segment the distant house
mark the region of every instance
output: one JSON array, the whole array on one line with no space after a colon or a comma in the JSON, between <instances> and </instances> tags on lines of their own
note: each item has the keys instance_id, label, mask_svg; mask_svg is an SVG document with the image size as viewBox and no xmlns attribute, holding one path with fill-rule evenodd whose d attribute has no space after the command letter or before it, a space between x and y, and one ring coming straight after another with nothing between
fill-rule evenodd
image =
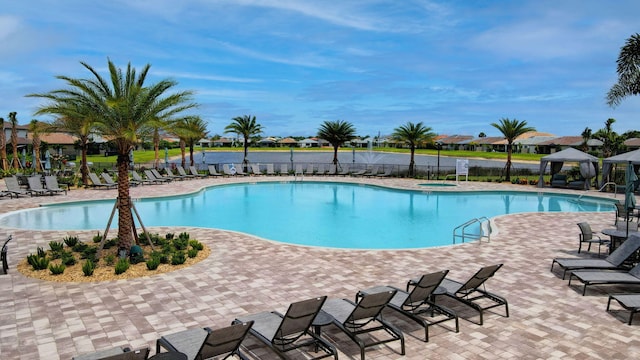
<instances>
[{"instance_id":1,"label":"distant house","mask_svg":"<svg viewBox=\"0 0 640 360\"><path fill-rule=\"evenodd\" d=\"M292 138L284 138L280 140L279 139L278 143L280 147L297 147L299 142Z\"/></svg>"},{"instance_id":2,"label":"distant house","mask_svg":"<svg viewBox=\"0 0 640 360\"><path fill-rule=\"evenodd\" d=\"M218 139L213 141L213 146L216 147L232 147L235 142L235 140L227 138L222 137Z\"/></svg>"},{"instance_id":3,"label":"distant house","mask_svg":"<svg viewBox=\"0 0 640 360\"><path fill-rule=\"evenodd\" d=\"M624 141L624 145L630 150L635 150L640 148L640 138L631 138Z\"/></svg>"},{"instance_id":4,"label":"distant house","mask_svg":"<svg viewBox=\"0 0 640 360\"><path fill-rule=\"evenodd\" d=\"M258 146L261 147L276 147L276 146L278 143L277 139L273 137L265 137L267 138L263 138L259 141L258 142Z\"/></svg>"},{"instance_id":5,"label":"distant house","mask_svg":"<svg viewBox=\"0 0 640 360\"><path fill-rule=\"evenodd\" d=\"M301 148L308 148L319 147L320 145L317 139L309 138L308 138L298 141L298 146Z\"/></svg>"},{"instance_id":6,"label":"distant house","mask_svg":"<svg viewBox=\"0 0 640 360\"><path fill-rule=\"evenodd\" d=\"M558 137L542 142L537 145L540 154L551 154L563 150L567 148L574 148L578 149L582 147L584 140L581 136L565 136L561 137ZM591 139L587 141L587 152L596 152L601 150L603 144L602 141L595 139Z\"/></svg>"},{"instance_id":7,"label":"distant house","mask_svg":"<svg viewBox=\"0 0 640 360\"><path fill-rule=\"evenodd\" d=\"M64 155L68 155L74 158L76 154L75 144L79 140L76 136L61 132L55 132L51 133L45 133L40 135L41 142L46 142L50 148L56 149Z\"/></svg>"},{"instance_id":8,"label":"distant house","mask_svg":"<svg viewBox=\"0 0 640 360\"><path fill-rule=\"evenodd\" d=\"M28 125L16 125L17 133L17 142L19 146L27 145L31 143L31 141L28 137ZM12 127L10 121L4 121L4 131L7 144L8 153L12 152L11 151L11 135Z\"/></svg>"},{"instance_id":9,"label":"distant house","mask_svg":"<svg viewBox=\"0 0 640 360\"><path fill-rule=\"evenodd\" d=\"M200 146L204 148L208 147L212 147L213 145L213 140L209 138L205 138L201 139L196 143Z\"/></svg>"},{"instance_id":10,"label":"distant house","mask_svg":"<svg viewBox=\"0 0 640 360\"><path fill-rule=\"evenodd\" d=\"M447 136L440 138L436 137L435 141L440 143L442 145L442 149L449 150L467 150L466 145L469 141L473 139L473 136L469 135L450 135L452 136Z\"/></svg>"}]
</instances>

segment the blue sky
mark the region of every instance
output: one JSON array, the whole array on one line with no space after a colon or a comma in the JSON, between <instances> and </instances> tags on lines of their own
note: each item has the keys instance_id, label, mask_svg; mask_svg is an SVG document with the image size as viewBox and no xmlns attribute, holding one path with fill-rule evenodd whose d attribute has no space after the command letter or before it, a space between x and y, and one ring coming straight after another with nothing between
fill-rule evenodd
<instances>
[{"instance_id":1,"label":"blue sky","mask_svg":"<svg viewBox=\"0 0 640 360\"><path fill-rule=\"evenodd\" d=\"M3 1L0 13L0 117L16 110L21 125L30 121L41 100L23 96L64 87L54 76L91 77L79 62L86 62L106 76L107 57L124 69L129 61L136 69L151 64L149 81L171 78L179 82L177 90L194 90L200 107L195 112L208 122L210 134L222 134L233 117L252 114L264 128L264 136L313 136L323 121L340 119L353 123L358 135L388 134L403 123L422 121L439 134L500 135L490 124L502 118L525 120L539 131L562 135L579 135L587 126L596 132L608 118L617 119L612 128L619 133L639 129L640 97L628 97L616 109L606 106L605 93L616 81L616 59L626 39L640 30L638 26L639 1L467 1L375 0L120 0L98 1L74 0L31 0L27 1Z\"/></svg>"}]
</instances>

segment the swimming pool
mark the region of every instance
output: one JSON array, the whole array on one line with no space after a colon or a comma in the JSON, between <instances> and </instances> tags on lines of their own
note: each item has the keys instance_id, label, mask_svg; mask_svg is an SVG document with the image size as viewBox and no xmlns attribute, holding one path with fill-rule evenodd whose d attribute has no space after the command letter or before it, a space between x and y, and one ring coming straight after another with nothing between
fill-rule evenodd
<instances>
[{"instance_id":1,"label":"swimming pool","mask_svg":"<svg viewBox=\"0 0 640 360\"><path fill-rule=\"evenodd\" d=\"M453 228L471 219L524 212L542 212L613 211L613 202L603 199L528 192L448 192L400 190L357 184L306 181L302 182L268 182L233 184L210 187L191 195L136 200L135 205L146 226L188 226L223 229L247 233L271 240L304 245L340 248L391 249L421 248L451 244ZM41 230L104 230L114 203L110 200L49 205L38 208L10 213L0 217L0 226Z\"/></svg>"}]
</instances>

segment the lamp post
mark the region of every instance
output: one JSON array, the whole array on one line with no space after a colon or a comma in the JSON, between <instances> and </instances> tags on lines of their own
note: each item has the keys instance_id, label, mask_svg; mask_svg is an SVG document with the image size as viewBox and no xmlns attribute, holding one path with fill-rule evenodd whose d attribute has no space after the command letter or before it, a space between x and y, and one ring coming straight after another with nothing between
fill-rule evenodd
<instances>
[{"instance_id":1,"label":"lamp post","mask_svg":"<svg viewBox=\"0 0 640 360\"><path fill-rule=\"evenodd\" d=\"M436 180L439 180L439 176L440 160L440 151L442 147L442 144L439 140L437 143L436 141L437 157L437 175Z\"/></svg>"}]
</instances>

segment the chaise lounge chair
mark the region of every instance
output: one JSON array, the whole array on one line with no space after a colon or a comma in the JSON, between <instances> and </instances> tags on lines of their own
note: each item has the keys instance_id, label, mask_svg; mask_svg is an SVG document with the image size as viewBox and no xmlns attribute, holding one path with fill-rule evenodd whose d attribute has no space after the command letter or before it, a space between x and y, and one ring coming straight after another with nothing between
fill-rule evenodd
<instances>
[{"instance_id":1,"label":"chaise lounge chair","mask_svg":"<svg viewBox=\"0 0 640 360\"><path fill-rule=\"evenodd\" d=\"M217 177L219 176L223 176L222 174L218 173L214 165L208 165L208 174L211 176Z\"/></svg>"},{"instance_id":2,"label":"chaise lounge chair","mask_svg":"<svg viewBox=\"0 0 640 360\"><path fill-rule=\"evenodd\" d=\"M109 189L117 187L117 183L111 184L107 184L102 182L98 176L94 173L93 172L89 172L88 174L92 183L91 187L98 188L104 188Z\"/></svg>"},{"instance_id":3,"label":"chaise lounge chair","mask_svg":"<svg viewBox=\"0 0 640 360\"><path fill-rule=\"evenodd\" d=\"M162 347L170 352L179 352L185 354L188 360L202 360L224 355L224 359L236 355L241 359L246 360L245 355L240 352L240 347L242 342L248 333L254 323L250 321L245 323L237 323L230 326L214 330L207 328L203 329L199 328L190 329L175 333L163 336L156 341L156 354L161 353Z\"/></svg>"},{"instance_id":4,"label":"chaise lounge chair","mask_svg":"<svg viewBox=\"0 0 640 360\"><path fill-rule=\"evenodd\" d=\"M57 177L53 175L48 175L50 176L45 176L45 183L47 190L51 192L52 193L59 193L64 192L65 196L67 193L67 189L61 188L58 183L57 178Z\"/></svg>"},{"instance_id":5,"label":"chaise lounge chair","mask_svg":"<svg viewBox=\"0 0 640 360\"><path fill-rule=\"evenodd\" d=\"M640 236L633 234L606 258L604 259L566 258L556 258L552 261L551 270L552 272L555 264L564 270L562 278L564 281L567 271L591 269L604 269L613 270L620 269L626 260L640 249Z\"/></svg>"},{"instance_id":6,"label":"chaise lounge chair","mask_svg":"<svg viewBox=\"0 0 640 360\"><path fill-rule=\"evenodd\" d=\"M21 195L25 196L27 195L31 196L32 192L28 190L21 188L17 178L14 176L4 177L5 184L7 188L7 192L11 194L11 196L16 195L14 196L19 197Z\"/></svg>"},{"instance_id":7,"label":"chaise lounge chair","mask_svg":"<svg viewBox=\"0 0 640 360\"><path fill-rule=\"evenodd\" d=\"M33 194L40 196L47 195L52 195L52 192L50 192L46 189L43 187L41 177L39 176L31 176L27 178L27 179L29 187L29 191Z\"/></svg>"},{"instance_id":8,"label":"chaise lounge chair","mask_svg":"<svg viewBox=\"0 0 640 360\"><path fill-rule=\"evenodd\" d=\"M73 357L72 360L146 360L150 351L148 347L143 348L134 350L129 350L129 348L116 347L112 348L103 350L92 353L85 354Z\"/></svg>"},{"instance_id":9,"label":"chaise lounge chair","mask_svg":"<svg viewBox=\"0 0 640 360\"><path fill-rule=\"evenodd\" d=\"M592 285L640 285L640 263L628 271L602 270L588 270L574 271L570 276L568 285L571 286L571 282L574 278L579 280L583 285L582 295L584 296L586 292L587 286Z\"/></svg>"},{"instance_id":10,"label":"chaise lounge chair","mask_svg":"<svg viewBox=\"0 0 640 360\"><path fill-rule=\"evenodd\" d=\"M423 275L409 293L405 291L392 286L379 286L360 291L357 296L385 291L397 291L387 306L392 309L416 322L425 329L425 341L429 342L429 326L441 323L448 320L455 320L455 333L459 332L458 316L451 310L434 302L434 293L447 274L448 270Z\"/></svg>"},{"instance_id":11,"label":"chaise lounge chair","mask_svg":"<svg viewBox=\"0 0 640 360\"><path fill-rule=\"evenodd\" d=\"M261 172L259 164L252 164L250 165L251 175L260 176L264 174Z\"/></svg>"},{"instance_id":12,"label":"chaise lounge chair","mask_svg":"<svg viewBox=\"0 0 640 360\"><path fill-rule=\"evenodd\" d=\"M341 330L359 346L361 360L365 360L365 348L399 340L401 345L400 355L405 355L404 337L400 330L383 320L380 314L390 301L396 294L394 290L368 294L360 294L357 304L347 299L331 299L326 301L322 308L322 310L333 317L333 324ZM368 335L374 332L379 333L385 333L391 337L381 339Z\"/></svg>"},{"instance_id":13,"label":"chaise lounge chair","mask_svg":"<svg viewBox=\"0 0 640 360\"><path fill-rule=\"evenodd\" d=\"M286 352L312 345L317 350L322 350L323 354L313 359L318 359L330 357L338 358L335 348L310 329L313 321L318 314L326 299L326 296L301 301L291 304L284 315L274 311L270 312L263 312L242 317L236 318L233 323L245 323L250 321L254 322L250 332L258 339L267 345L272 349L282 358Z\"/></svg>"},{"instance_id":14,"label":"chaise lounge chair","mask_svg":"<svg viewBox=\"0 0 640 360\"><path fill-rule=\"evenodd\" d=\"M203 178L208 177L206 176L208 175L199 173L195 166L189 166L189 168L190 174L196 178Z\"/></svg>"},{"instance_id":15,"label":"chaise lounge chair","mask_svg":"<svg viewBox=\"0 0 640 360\"><path fill-rule=\"evenodd\" d=\"M172 181L172 179L167 177L157 177L149 170L144 170L145 175L147 179L151 181L153 183L160 184L164 184L168 183Z\"/></svg>"},{"instance_id":16,"label":"chaise lounge chair","mask_svg":"<svg viewBox=\"0 0 640 360\"><path fill-rule=\"evenodd\" d=\"M274 165L272 164L267 164L266 167L266 175L270 175L271 176L276 175L276 174L274 170Z\"/></svg>"},{"instance_id":17,"label":"chaise lounge chair","mask_svg":"<svg viewBox=\"0 0 640 360\"><path fill-rule=\"evenodd\" d=\"M181 166L177 165L179 166L176 166L176 170L178 171L178 175L186 179L193 179L197 176L186 173L185 169Z\"/></svg>"},{"instance_id":18,"label":"chaise lounge chair","mask_svg":"<svg viewBox=\"0 0 640 360\"><path fill-rule=\"evenodd\" d=\"M504 305L505 307L505 317L509 317L508 303L506 299L495 294L489 292L484 289L485 282L493 276L504 264L497 264L495 265L487 266L480 269L470 279L463 283L445 278L441 283L440 286L446 289L446 293L442 294L461 302L479 312L479 320L478 325L483 325L483 315L484 311L493 308ZM407 290L418 283L418 279L408 281Z\"/></svg>"},{"instance_id":19,"label":"chaise lounge chair","mask_svg":"<svg viewBox=\"0 0 640 360\"><path fill-rule=\"evenodd\" d=\"M153 168L149 169L153 175L155 179L168 179L166 180L171 181L177 179L183 180L181 176L174 175L172 171L168 168L165 169L166 175L162 175L157 169Z\"/></svg>"},{"instance_id":20,"label":"chaise lounge chair","mask_svg":"<svg viewBox=\"0 0 640 360\"><path fill-rule=\"evenodd\" d=\"M154 180L150 179L143 179L139 173L136 171L134 170L130 171L133 180L143 185L146 184L157 184L160 182L155 182Z\"/></svg>"},{"instance_id":21,"label":"chaise lounge chair","mask_svg":"<svg viewBox=\"0 0 640 360\"><path fill-rule=\"evenodd\" d=\"M393 169L391 166L387 166L383 173L375 175L377 176L375 177L388 177L392 175Z\"/></svg>"},{"instance_id":22,"label":"chaise lounge chair","mask_svg":"<svg viewBox=\"0 0 640 360\"><path fill-rule=\"evenodd\" d=\"M236 166L230 166L227 164L223 164L223 174L226 176L236 176L237 172L237 169L234 167Z\"/></svg>"},{"instance_id":23,"label":"chaise lounge chair","mask_svg":"<svg viewBox=\"0 0 640 360\"><path fill-rule=\"evenodd\" d=\"M612 311L611 306L612 300L616 300L617 303L625 309L630 311L629 318L627 324L631 326L635 313L640 312L640 294L610 294L608 299L606 311L608 312Z\"/></svg>"}]
</instances>

